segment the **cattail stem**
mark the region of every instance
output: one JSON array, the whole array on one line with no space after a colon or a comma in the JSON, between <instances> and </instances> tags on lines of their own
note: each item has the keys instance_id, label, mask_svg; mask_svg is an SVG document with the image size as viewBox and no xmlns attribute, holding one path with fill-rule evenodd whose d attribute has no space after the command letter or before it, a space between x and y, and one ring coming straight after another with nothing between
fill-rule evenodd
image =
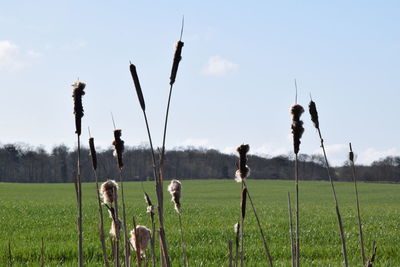
<instances>
[{"instance_id":1,"label":"cattail stem","mask_svg":"<svg viewBox=\"0 0 400 267\"><path fill-rule=\"evenodd\" d=\"M298 155L296 152L295 157L295 181L296 201L296 240L295 245L296 251L295 255L296 261L296 267L300 267L300 230L299 211L299 196L298 169Z\"/></svg>"},{"instance_id":2,"label":"cattail stem","mask_svg":"<svg viewBox=\"0 0 400 267\"><path fill-rule=\"evenodd\" d=\"M78 144L77 151L77 185L78 207L78 261L79 267L83 267L83 261L84 263L83 254L83 239L82 218L82 200L81 179L81 164L80 155L81 151L80 142L80 134L77 134L77 140Z\"/></svg>"},{"instance_id":3,"label":"cattail stem","mask_svg":"<svg viewBox=\"0 0 400 267\"><path fill-rule=\"evenodd\" d=\"M181 239L182 252L183 258L183 266L186 267L188 266L188 261L186 251L186 244L184 240L183 228L182 226L181 213L178 213L180 229Z\"/></svg>"},{"instance_id":4,"label":"cattail stem","mask_svg":"<svg viewBox=\"0 0 400 267\"><path fill-rule=\"evenodd\" d=\"M240 237L241 242L240 261L241 267L245 266L244 265L244 222L246 206L246 193L243 191L247 189L246 188L244 185L244 181L242 179L241 185L242 189L241 194L241 218Z\"/></svg>"},{"instance_id":5,"label":"cattail stem","mask_svg":"<svg viewBox=\"0 0 400 267\"><path fill-rule=\"evenodd\" d=\"M351 143L349 143L350 151L349 155L353 178L355 192L356 204L357 214L358 220L359 232L361 251L362 265L364 266L366 263L366 259L364 243L362 227L360 211L359 200L356 175L354 160L354 155L352 149Z\"/></svg>"},{"instance_id":6,"label":"cattail stem","mask_svg":"<svg viewBox=\"0 0 400 267\"><path fill-rule=\"evenodd\" d=\"M241 226L239 221L237 224L237 226L235 240L235 262L234 266L237 267L238 267L239 257L239 248L240 234L240 230Z\"/></svg>"},{"instance_id":7,"label":"cattail stem","mask_svg":"<svg viewBox=\"0 0 400 267\"><path fill-rule=\"evenodd\" d=\"M120 226L118 212L118 200L116 188L113 188L114 209L114 211L112 214L112 219L113 219L116 231L114 246L114 266L118 267L120 266L119 253L120 230Z\"/></svg>"},{"instance_id":8,"label":"cattail stem","mask_svg":"<svg viewBox=\"0 0 400 267\"><path fill-rule=\"evenodd\" d=\"M155 267L156 265L155 248L155 225L154 214L153 212L150 214L151 216L152 232L151 237L151 241L150 239L151 245L151 250L152 262L152 266Z\"/></svg>"},{"instance_id":9,"label":"cattail stem","mask_svg":"<svg viewBox=\"0 0 400 267\"><path fill-rule=\"evenodd\" d=\"M264 247L266 252L266 256L270 266L273 267L273 262L272 257L270 253L269 247L264 234L262 228L260 221L253 202L246 184L243 180L243 183L246 189L247 195L249 199L253 212L255 216L260 233L260 234L262 238Z\"/></svg>"},{"instance_id":10,"label":"cattail stem","mask_svg":"<svg viewBox=\"0 0 400 267\"><path fill-rule=\"evenodd\" d=\"M12 267L12 255L11 246L11 242L12 241L8 240L8 255L9 267Z\"/></svg>"},{"instance_id":11,"label":"cattail stem","mask_svg":"<svg viewBox=\"0 0 400 267\"><path fill-rule=\"evenodd\" d=\"M233 263L233 259L232 246L232 242L230 239L228 242L228 251L229 255L228 266L230 267L234 266L232 265Z\"/></svg>"},{"instance_id":12,"label":"cattail stem","mask_svg":"<svg viewBox=\"0 0 400 267\"><path fill-rule=\"evenodd\" d=\"M292 263L292 267L295 267L296 262L295 259L295 252L296 254L294 239L293 231L292 214L291 201L290 197L290 193L288 191L288 203L289 221L289 230L291 246L291 253Z\"/></svg>"},{"instance_id":13,"label":"cattail stem","mask_svg":"<svg viewBox=\"0 0 400 267\"><path fill-rule=\"evenodd\" d=\"M42 236L41 241L41 267L44 267L45 266L44 262L45 264L44 255L44 240Z\"/></svg>"},{"instance_id":14,"label":"cattail stem","mask_svg":"<svg viewBox=\"0 0 400 267\"><path fill-rule=\"evenodd\" d=\"M101 243L103 255L103 260L105 267L109 267L109 261L108 261L106 245L104 231L104 224L103 211L100 198L99 186L98 182L97 167L97 157L95 148L94 143L94 138L90 137L89 142L90 151L92 160L92 168L95 178L96 194L98 207L99 219L99 236Z\"/></svg>"},{"instance_id":15,"label":"cattail stem","mask_svg":"<svg viewBox=\"0 0 400 267\"><path fill-rule=\"evenodd\" d=\"M343 224L340 213L339 206L337 198L335 189L331 175L329 163L326 154L325 146L324 145L324 141L321 134L320 128L319 127L317 128L324 157L328 176L330 181L332 191L335 203L335 207L338 223L339 225L339 229L341 237L342 246L342 250L344 261L344 266L348 267L348 264L346 247Z\"/></svg>"},{"instance_id":16,"label":"cattail stem","mask_svg":"<svg viewBox=\"0 0 400 267\"><path fill-rule=\"evenodd\" d=\"M126 216L126 212L124 196L124 186L123 181L122 170L120 167L119 171L119 175L121 188L122 210L122 211L124 234L124 250L125 262L125 266L129 267L130 265L130 250L128 234L127 229Z\"/></svg>"}]
</instances>

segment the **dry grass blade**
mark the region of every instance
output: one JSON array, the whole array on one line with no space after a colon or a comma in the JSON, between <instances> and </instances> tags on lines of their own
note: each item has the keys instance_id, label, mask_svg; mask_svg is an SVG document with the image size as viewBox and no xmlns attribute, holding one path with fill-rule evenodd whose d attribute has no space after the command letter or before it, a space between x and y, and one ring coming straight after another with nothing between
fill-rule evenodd
<instances>
[{"instance_id":1,"label":"dry grass blade","mask_svg":"<svg viewBox=\"0 0 400 267\"><path fill-rule=\"evenodd\" d=\"M374 264L377 248L377 246L375 240L373 243L372 254L370 258L366 264L365 267L373 267L373 262Z\"/></svg>"},{"instance_id":2,"label":"dry grass blade","mask_svg":"<svg viewBox=\"0 0 400 267\"><path fill-rule=\"evenodd\" d=\"M344 231L344 229L341 217L339 206L333 181L330 170L329 162L328 161L325 148L324 143L319 125L318 118L318 114L315 103L311 100L310 104L309 105L309 110L312 118L316 119L317 124L313 121L315 125L319 135L321 147L323 152L328 177L330 182L333 195L335 204L335 209L337 217L339 228L341 239L342 247L342 251L344 262L344 266L348 266L347 254L345 238Z\"/></svg>"},{"instance_id":3,"label":"dry grass blade","mask_svg":"<svg viewBox=\"0 0 400 267\"><path fill-rule=\"evenodd\" d=\"M353 154L351 143L349 143L350 152L349 153L349 160L351 164L354 186L356 202L357 218L358 218L359 234L360 239L361 255L362 264L363 266L366 264L366 260L364 242L362 227L360 209L358 193L357 182L355 169L354 158L354 152Z\"/></svg>"}]
</instances>

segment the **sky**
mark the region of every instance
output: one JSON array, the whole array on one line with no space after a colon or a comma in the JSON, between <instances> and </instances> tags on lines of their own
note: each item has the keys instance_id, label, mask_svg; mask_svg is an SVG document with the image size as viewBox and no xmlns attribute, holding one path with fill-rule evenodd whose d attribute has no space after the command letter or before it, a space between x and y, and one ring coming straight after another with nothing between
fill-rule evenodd
<instances>
[{"instance_id":1,"label":"sky","mask_svg":"<svg viewBox=\"0 0 400 267\"><path fill-rule=\"evenodd\" d=\"M112 144L113 135L112 112L127 146L136 146L148 144L146 128L129 71L129 60L136 65L144 96L154 145L160 147L169 87L169 78L175 44L180 35L181 19L185 17L183 56L173 90L166 145L168 149L190 146L216 149L225 153L235 153L235 146L248 142L252 154L274 156L293 152L289 109L295 100L294 78L298 86L298 101L306 110L302 117L305 129L299 152L309 154L321 154L318 135L312 124L307 109L311 94L318 108L321 129L331 165L341 165L348 157L348 142L352 143L359 164L367 164L386 156L400 154L399 136L400 126L396 109L400 98L400 15L400 2L396 1L134 1L111 1L39 0L34 1L3 1L0 11L0 76L2 101L0 107L0 143L23 143L48 149L60 144L72 147L77 144L74 126L72 91L71 84L79 79L87 84L83 101L84 109L82 143L86 143L89 126L98 148L107 148Z\"/></svg>"}]
</instances>

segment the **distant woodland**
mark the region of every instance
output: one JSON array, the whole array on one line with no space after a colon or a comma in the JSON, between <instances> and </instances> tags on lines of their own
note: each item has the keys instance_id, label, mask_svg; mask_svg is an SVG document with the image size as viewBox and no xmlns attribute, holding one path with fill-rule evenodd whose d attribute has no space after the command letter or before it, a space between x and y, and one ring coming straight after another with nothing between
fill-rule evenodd
<instances>
[{"instance_id":1,"label":"distant woodland","mask_svg":"<svg viewBox=\"0 0 400 267\"><path fill-rule=\"evenodd\" d=\"M7 144L0 147L0 182L58 183L73 182L75 177L77 152L64 145L55 146L50 152L42 148L33 148L26 145L16 144ZM167 151L165 175L166 179L232 179L236 169L237 156L224 154L215 150L189 148ZM292 155L284 155L273 157L264 157L249 155L248 163L251 170L250 179L278 179L289 180L293 179L294 160ZM123 172L124 181L153 180L151 155L149 147L126 147L123 156L124 165ZM374 162L370 166L357 165L356 170L359 181L400 182L400 157L387 157ZM324 166L323 156L299 154L299 177L303 180L327 180L327 172ZM113 156L112 148L104 150L97 151L98 163L98 174L101 181L108 179L116 179L118 175L116 160ZM91 159L87 148L82 148L81 153L82 179L87 182L94 181ZM349 165L346 161L343 166L332 168L333 178L338 181L352 181L352 174Z\"/></svg>"}]
</instances>

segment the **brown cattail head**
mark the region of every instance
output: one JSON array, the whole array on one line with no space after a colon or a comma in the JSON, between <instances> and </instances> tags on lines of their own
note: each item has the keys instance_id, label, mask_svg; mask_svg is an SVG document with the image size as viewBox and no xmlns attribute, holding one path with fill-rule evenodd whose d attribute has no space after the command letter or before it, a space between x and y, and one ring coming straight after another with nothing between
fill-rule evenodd
<instances>
[{"instance_id":1,"label":"brown cattail head","mask_svg":"<svg viewBox=\"0 0 400 267\"><path fill-rule=\"evenodd\" d=\"M300 105L296 104L291 107L290 111L292 115L292 123L291 127L293 136L294 154L298 154L300 147L300 140L304 131L303 125L303 121L300 120L300 117L304 111L303 107Z\"/></svg>"},{"instance_id":2,"label":"brown cattail head","mask_svg":"<svg viewBox=\"0 0 400 267\"><path fill-rule=\"evenodd\" d=\"M184 42L180 41L179 40L176 44L176 49L174 55L173 63L171 71L170 80L170 85L173 85L175 82L176 77L178 69L179 64L182 58L181 56L183 45L184 47Z\"/></svg>"},{"instance_id":3,"label":"brown cattail head","mask_svg":"<svg viewBox=\"0 0 400 267\"><path fill-rule=\"evenodd\" d=\"M135 251L139 250L142 255L145 255L145 252L149 243L151 239L151 231L146 227L141 225L137 225L136 228L136 236L135 233L135 229L134 229L130 232L131 236L130 241ZM136 238L137 236L138 244L139 248L136 247Z\"/></svg>"},{"instance_id":4,"label":"brown cattail head","mask_svg":"<svg viewBox=\"0 0 400 267\"><path fill-rule=\"evenodd\" d=\"M250 173L250 169L247 165L247 152L248 154L250 148L248 144L242 144L242 145L236 148L236 150L239 154L239 160L237 163L237 168L238 168L235 174L235 179L237 182L241 182L246 178L248 177Z\"/></svg>"},{"instance_id":5,"label":"brown cattail head","mask_svg":"<svg viewBox=\"0 0 400 267\"><path fill-rule=\"evenodd\" d=\"M354 162L354 154L352 150L352 146L350 142L349 145L350 149L349 156L349 161Z\"/></svg>"},{"instance_id":6,"label":"brown cattail head","mask_svg":"<svg viewBox=\"0 0 400 267\"><path fill-rule=\"evenodd\" d=\"M102 184L100 190L100 194L105 204L110 204L114 202L115 198L117 198L118 194L117 195L118 185L114 180L108 180Z\"/></svg>"},{"instance_id":7,"label":"brown cattail head","mask_svg":"<svg viewBox=\"0 0 400 267\"><path fill-rule=\"evenodd\" d=\"M309 112L311 116L311 119L316 129L317 128L318 130L319 126L318 113L317 111L315 102L311 100L309 104Z\"/></svg>"},{"instance_id":8,"label":"brown cattail head","mask_svg":"<svg viewBox=\"0 0 400 267\"><path fill-rule=\"evenodd\" d=\"M92 137L89 138L89 143L90 153L92 160L92 165L94 170L98 169L97 168L97 156L94 143L94 138Z\"/></svg>"},{"instance_id":9,"label":"brown cattail head","mask_svg":"<svg viewBox=\"0 0 400 267\"><path fill-rule=\"evenodd\" d=\"M117 159L118 163L118 167L121 169L123 166L122 155L124 151L124 142L121 138L121 130L119 129L115 130L114 131L114 140L112 144L115 148L114 153L114 155Z\"/></svg>"},{"instance_id":10,"label":"brown cattail head","mask_svg":"<svg viewBox=\"0 0 400 267\"><path fill-rule=\"evenodd\" d=\"M144 194L144 198L148 206L147 207L147 212L153 214L154 214L154 207L148 194L145 192Z\"/></svg>"},{"instance_id":11,"label":"brown cattail head","mask_svg":"<svg viewBox=\"0 0 400 267\"><path fill-rule=\"evenodd\" d=\"M73 95L72 95L74 102L74 108L75 122L76 130L75 132L78 136L81 135L81 120L84 115L84 112L82 102L82 96L85 95L84 89L85 89L86 84L79 81L78 81L73 84L72 83L73 89Z\"/></svg>"},{"instance_id":12,"label":"brown cattail head","mask_svg":"<svg viewBox=\"0 0 400 267\"><path fill-rule=\"evenodd\" d=\"M243 219L245 218L246 208L247 191L247 189L245 186L242 191L241 198L241 215Z\"/></svg>"},{"instance_id":13,"label":"brown cattail head","mask_svg":"<svg viewBox=\"0 0 400 267\"><path fill-rule=\"evenodd\" d=\"M172 197L171 201L174 203L176 212L180 213L181 203L180 205L180 200L182 188L181 182L178 180L173 179L171 182L168 186L168 190L170 193Z\"/></svg>"},{"instance_id":14,"label":"brown cattail head","mask_svg":"<svg viewBox=\"0 0 400 267\"><path fill-rule=\"evenodd\" d=\"M131 64L130 65L130 70L131 74L135 87L140 105L143 111L145 111L145 103L141 87L137 73L135 65Z\"/></svg>"}]
</instances>

